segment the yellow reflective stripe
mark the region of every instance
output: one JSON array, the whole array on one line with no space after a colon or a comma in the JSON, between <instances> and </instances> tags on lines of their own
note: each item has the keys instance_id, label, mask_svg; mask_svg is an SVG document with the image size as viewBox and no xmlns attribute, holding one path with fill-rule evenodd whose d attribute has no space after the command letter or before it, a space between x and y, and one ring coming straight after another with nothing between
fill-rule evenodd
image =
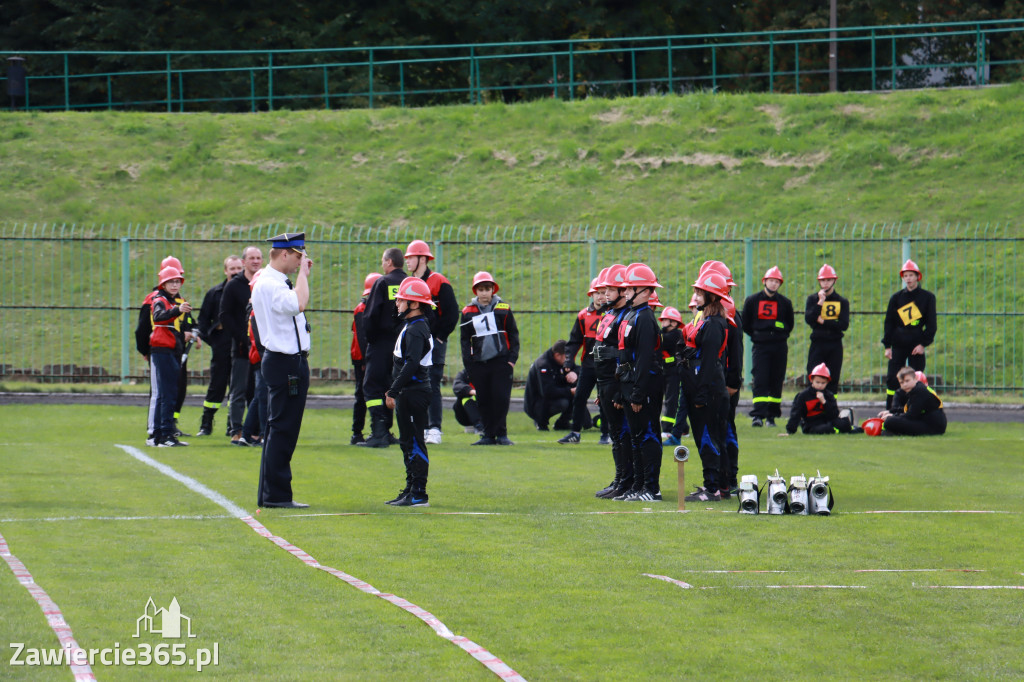
<instances>
[{"instance_id":1,"label":"yellow reflective stripe","mask_svg":"<svg viewBox=\"0 0 1024 682\"><path fill-rule=\"evenodd\" d=\"M664 361L666 364L675 362L675 358L672 356L670 356L666 358L665 357Z\"/></svg>"},{"instance_id":2,"label":"yellow reflective stripe","mask_svg":"<svg viewBox=\"0 0 1024 682\"><path fill-rule=\"evenodd\" d=\"M460 399L460 404L464 405L470 401L476 400L474 396L468 396L470 397L465 397Z\"/></svg>"},{"instance_id":3,"label":"yellow reflective stripe","mask_svg":"<svg viewBox=\"0 0 1024 682\"><path fill-rule=\"evenodd\" d=\"M895 395L895 392L896 391L887 389L886 391L887 395L891 395L889 396Z\"/></svg>"},{"instance_id":4,"label":"yellow reflective stripe","mask_svg":"<svg viewBox=\"0 0 1024 682\"><path fill-rule=\"evenodd\" d=\"M676 419L667 416L663 416L660 421L670 424L674 424L676 423Z\"/></svg>"},{"instance_id":5,"label":"yellow reflective stripe","mask_svg":"<svg viewBox=\"0 0 1024 682\"><path fill-rule=\"evenodd\" d=\"M180 416L180 412L174 412L173 415L173 417L176 421Z\"/></svg>"},{"instance_id":6,"label":"yellow reflective stripe","mask_svg":"<svg viewBox=\"0 0 1024 682\"><path fill-rule=\"evenodd\" d=\"M752 402L756 403L761 402L773 403L777 403L781 404L782 400L781 398L767 397L754 397Z\"/></svg>"},{"instance_id":7,"label":"yellow reflective stripe","mask_svg":"<svg viewBox=\"0 0 1024 682\"><path fill-rule=\"evenodd\" d=\"M203 403L203 407L209 409L219 409L222 403L216 403L205 401Z\"/></svg>"},{"instance_id":8,"label":"yellow reflective stripe","mask_svg":"<svg viewBox=\"0 0 1024 682\"><path fill-rule=\"evenodd\" d=\"M367 408L380 406L384 405L384 399L374 399L372 400L367 400L365 404Z\"/></svg>"}]
</instances>

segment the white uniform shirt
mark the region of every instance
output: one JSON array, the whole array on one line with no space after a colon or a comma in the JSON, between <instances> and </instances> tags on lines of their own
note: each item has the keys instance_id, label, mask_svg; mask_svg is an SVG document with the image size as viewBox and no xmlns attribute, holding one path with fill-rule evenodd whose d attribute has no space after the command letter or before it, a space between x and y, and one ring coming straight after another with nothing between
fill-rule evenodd
<instances>
[{"instance_id":1,"label":"white uniform shirt","mask_svg":"<svg viewBox=\"0 0 1024 682\"><path fill-rule=\"evenodd\" d=\"M267 350L287 354L293 354L310 349L310 336L304 314L300 311L297 293L286 284L287 275L267 265L253 288L251 300L261 341ZM298 334L299 347L296 347L296 330Z\"/></svg>"}]
</instances>

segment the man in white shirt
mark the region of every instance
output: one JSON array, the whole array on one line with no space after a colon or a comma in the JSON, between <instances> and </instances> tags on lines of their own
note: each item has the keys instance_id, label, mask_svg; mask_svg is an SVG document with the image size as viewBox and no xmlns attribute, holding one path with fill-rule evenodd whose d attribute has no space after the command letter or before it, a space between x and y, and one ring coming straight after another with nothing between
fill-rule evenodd
<instances>
[{"instance_id":1,"label":"man in white shirt","mask_svg":"<svg viewBox=\"0 0 1024 682\"><path fill-rule=\"evenodd\" d=\"M300 430L309 384L308 354L310 347L310 328L304 315L309 299L308 277L312 264L305 251L304 233L284 233L267 240L272 243L269 264L253 288L251 301L262 343L265 347L261 368L269 390L268 421L261 462L257 505L264 507L305 508L309 505L293 501L290 464ZM294 286L288 275L295 275Z\"/></svg>"}]
</instances>

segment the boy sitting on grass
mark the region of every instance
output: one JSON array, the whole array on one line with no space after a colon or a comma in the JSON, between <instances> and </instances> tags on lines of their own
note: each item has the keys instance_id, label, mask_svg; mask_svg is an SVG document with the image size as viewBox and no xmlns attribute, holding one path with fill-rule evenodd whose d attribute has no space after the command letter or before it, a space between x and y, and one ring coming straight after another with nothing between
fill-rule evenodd
<instances>
[{"instance_id":1,"label":"boy sitting on grass","mask_svg":"<svg viewBox=\"0 0 1024 682\"><path fill-rule=\"evenodd\" d=\"M828 368L823 362L814 367L808 377L811 385L796 396L792 404L791 415L784 432L779 432L778 437L785 437L795 433L798 426L802 427L803 433L811 435L841 433L858 433L863 430L858 426L854 426L853 410L845 409L840 412L835 396L827 388L831 376Z\"/></svg>"},{"instance_id":2,"label":"boy sitting on grass","mask_svg":"<svg viewBox=\"0 0 1024 682\"><path fill-rule=\"evenodd\" d=\"M896 373L900 388L895 394L892 403L892 411L883 411L877 416L883 420L883 435L942 435L946 432L947 422L941 400L935 392L917 377L917 373L911 366L904 366Z\"/></svg>"}]
</instances>

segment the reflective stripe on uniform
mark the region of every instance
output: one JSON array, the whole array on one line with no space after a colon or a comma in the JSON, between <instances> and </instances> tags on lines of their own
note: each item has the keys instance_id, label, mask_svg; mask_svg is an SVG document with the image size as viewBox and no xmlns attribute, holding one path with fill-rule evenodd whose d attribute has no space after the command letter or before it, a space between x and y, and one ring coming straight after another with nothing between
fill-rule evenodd
<instances>
[{"instance_id":1,"label":"reflective stripe on uniform","mask_svg":"<svg viewBox=\"0 0 1024 682\"><path fill-rule=\"evenodd\" d=\"M773 403L777 403L781 404L782 400L781 398L776 398L768 396L762 397L754 397L752 402L756 403L761 402Z\"/></svg>"},{"instance_id":2,"label":"reflective stripe on uniform","mask_svg":"<svg viewBox=\"0 0 1024 682\"><path fill-rule=\"evenodd\" d=\"M666 364L675 362L675 357L671 356L663 359Z\"/></svg>"},{"instance_id":3,"label":"reflective stripe on uniform","mask_svg":"<svg viewBox=\"0 0 1024 682\"><path fill-rule=\"evenodd\" d=\"M372 400L367 400L365 404L367 408L383 406L385 401L382 399L374 399Z\"/></svg>"},{"instance_id":4,"label":"reflective stripe on uniform","mask_svg":"<svg viewBox=\"0 0 1024 682\"><path fill-rule=\"evenodd\" d=\"M895 395L895 390L893 390L887 389L886 391L887 395L891 396Z\"/></svg>"},{"instance_id":5,"label":"reflective stripe on uniform","mask_svg":"<svg viewBox=\"0 0 1024 682\"><path fill-rule=\"evenodd\" d=\"M676 419L668 416L662 416L661 419L662 422L675 425L674 424L676 423Z\"/></svg>"},{"instance_id":6,"label":"reflective stripe on uniform","mask_svg":"<svg viewBox=\"0 0 1024 682\"><path fill-rule=\"evenodd\" d=\"M213 409L215 410L221 407L222 403L215 403L207 401L203 401L203 407L209 409Z\"/></svg>"}]
</instances>

